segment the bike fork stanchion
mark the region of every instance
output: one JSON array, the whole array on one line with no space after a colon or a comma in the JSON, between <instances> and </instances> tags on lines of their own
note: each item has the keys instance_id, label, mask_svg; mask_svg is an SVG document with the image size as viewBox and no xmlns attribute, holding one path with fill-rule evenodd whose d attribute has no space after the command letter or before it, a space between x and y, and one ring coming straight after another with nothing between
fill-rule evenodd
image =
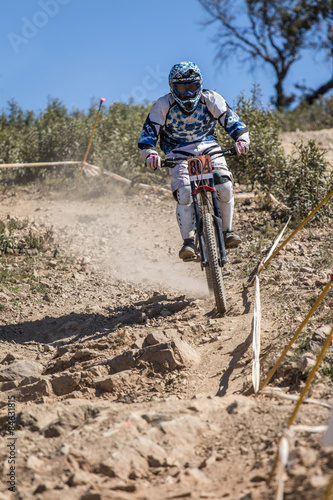
<instances>
[{"instance_id":1,"label":"bike fork stanchion","mask_svg":"<svg viewBox=\"0 0 333 500\"><path fill-rule=\"evenodd\" d=\"M226 256L224 240L222 228L222 221L220 217L217 201L216 190L212 192L212 200L214 212L214 222L217 228L218 241L220 257L220 266L223 267L227 262L227 258ZM210 180L210 187L215 188L215 185L214 180Z\"/></svg>"},{"instance_id":2,"label":"bike fork stanchion","mask_svg":"<svg viewBox=\"0 0 333 500\"><path fill-rule=\"evenodd\" d=\"M191 187L193 203L195 213L196 223L197 234L198 236L199 247L201 258L201 262L203 267L207 266L208 263L206 250L204 242L204 238L202 228L200 211L198 201L197 195L195 192L195 184L192 180L191 183Z\"/></svg>"},{"instance_id":3,"label":"bike fork stanchion","mask_svg":"<svg viewBox=\"0 0 333 500\"><path fill-rule=\"evenodd\" d=\"M220 260L219 264L222 268L227 262L227 259L225 249L222 227L222 222L220 218L215 215L213 215L214 223L216 225L217 231L218 242L220 258L218 259Z\"/></svg>"}]
</instances>

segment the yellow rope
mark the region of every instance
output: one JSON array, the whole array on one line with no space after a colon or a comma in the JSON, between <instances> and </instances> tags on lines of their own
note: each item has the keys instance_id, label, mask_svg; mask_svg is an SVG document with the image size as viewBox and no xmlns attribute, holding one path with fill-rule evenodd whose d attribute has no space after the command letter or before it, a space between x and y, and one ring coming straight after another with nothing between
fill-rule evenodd
<instances>
[{"instance_id":1,"label":"yellow rope","mask_svg":"<svg viewBox=\"0 0 333 500\"><path fill-rule=\"evenodd\" d=\"M91 134L89 140L88 144L82 164L81 169L79 176L79 180L81 178L84 168L84 163L86 162L91 145L93 137L96 127L97 123L100 113L102 105L105 100L104 98L100 98L100 103L99 107L95 120Z\"/></svg>"}]
</instances>

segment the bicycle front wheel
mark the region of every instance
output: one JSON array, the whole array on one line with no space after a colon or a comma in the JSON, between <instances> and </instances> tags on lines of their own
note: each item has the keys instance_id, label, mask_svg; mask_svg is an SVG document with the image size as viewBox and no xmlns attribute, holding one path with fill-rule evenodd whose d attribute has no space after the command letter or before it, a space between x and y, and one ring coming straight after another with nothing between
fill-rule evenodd
<instances>
[{"instance_id":1,"label":"bicycle front wheel","mask_svg":"<svg viewBox=\"0 0 333 500\"><path fill-rule=\"evenodd\" d=\"M218 261L218 244L215 224L212 215L209 213L205 213L202 218L203 224L203 230L206 247L208 264L206 268L206 276L209 290L213 290L217 309L220 314L226 314L226 303L222 271Z\"/></svg>"}]
</instances>

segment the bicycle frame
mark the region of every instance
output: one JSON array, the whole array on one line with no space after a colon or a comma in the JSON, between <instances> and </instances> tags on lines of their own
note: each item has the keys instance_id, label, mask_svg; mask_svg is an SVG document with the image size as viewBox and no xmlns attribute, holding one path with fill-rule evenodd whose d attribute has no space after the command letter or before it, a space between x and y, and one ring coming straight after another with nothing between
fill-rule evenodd
<instances>
[{"instance_id":1,"label":"bicycle frame","mask_svg":"<svg viewBox=\"0 0 333 500\"><path fill-rule=\"evenodd\" d=\"M211 195L214 215L212 214L217 231L219 254L219 264L222 268L227 262L227 261L222 228L222 220L221 220L217 203L216 189L213 174L210 179L202 179L197 185L195 181L190 180L191 186L191 194L195 213L197 234L202 267L206 267L208 265L207 254L204 240L202 220L202 216L200 212L198 196L201 196L203 204L207 204L204 193L210 193ZM202 165L202 172L203 170L203 163ZM200 160L201 164L202 160Z\"/></svg>"}]
</instances>

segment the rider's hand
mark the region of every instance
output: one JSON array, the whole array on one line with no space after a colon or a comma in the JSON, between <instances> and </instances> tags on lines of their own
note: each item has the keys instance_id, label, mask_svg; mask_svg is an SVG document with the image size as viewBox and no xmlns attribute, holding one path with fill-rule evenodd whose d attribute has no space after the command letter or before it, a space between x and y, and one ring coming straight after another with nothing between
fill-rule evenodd
<instances>
[{"instance_id":1,"label":"rider's hand","mask_svg":"<svg viewBox=\"0 0 333 500\"><path fill-rule=\"evenodd\" d=\"M149 168L160 170L161 166L161 160L160 156L156 155L149 155L146 159L146 166Z\"/></svg>"},{"instance_id":2,"label":"rider's hand","mask_svg":"<svg viewBox=\"0 0 333 500\"><path fill-rule=\"evenodd\" d=\"M234 148L236 152L237 156L239 156L247 153L249 149L249 145L244 141L239 141L234 144Z\"/></svg>"}]
</instances>

